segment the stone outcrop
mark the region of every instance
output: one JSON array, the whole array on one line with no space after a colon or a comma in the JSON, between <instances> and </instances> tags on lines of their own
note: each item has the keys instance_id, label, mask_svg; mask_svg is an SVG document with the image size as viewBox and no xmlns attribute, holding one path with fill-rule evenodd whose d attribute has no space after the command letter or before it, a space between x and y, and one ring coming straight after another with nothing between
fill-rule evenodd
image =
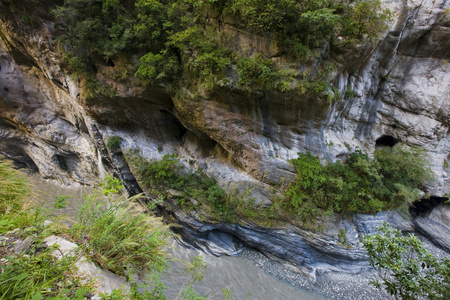
<instances>
[{"instance_id":1,"label":"stone outcrop","mask_svg":"<svg viewBox=\"0 0 450 300\"><path fill-rule=\"evenodd\" d=\"M450 252L450 206L447 204L440 204L434 208L426 215L418 217L414 219L414 223L416 230L428 237L428 238L448 252Z\"/></svg>"},{"instance_id":2,"label":"stone outcrop","mask_svg":"<svg viewBox=\"0 0 450 300\"><path fill-rule=\"evenodd\" d=\"M118 93L111 99L84 97L83 90L86 81L71 78L55 41L57 33L51 15L40 8L28 24L0 2L0 154L13 159L17 164L38 171L46 178L58 179L66 183L93 184L99 177L99 158L109 170L115 172L128 182L130 194L139 191L120 154L109 153L105 146L108 136L117 135L123 138L122 149L137 148L146 159L159 158L166 153L178 153L183 162L193 161L226 188L233 189L240 186L251 186L258 203L270 205L271 190L275 185L286 183L296 176L288 160L297 157L297 152L310 152L327 160L335 160L358 148L372 154L378 145L399 143L426 148L437 178L428 188L428 194L441 197L450 192L449 174L450 136L450 63L450 22L446 10L450 8L448 1L424 0L420 2L385 0L384 4L390 6L396 13L392 27L377 44L361 48L362 52L348 61L324 48L322 58L335 61L339 66L333 83L342 96L336 101L331 102L272 91L244 91L232 86L217 88L195 100L191 96L173 98L163 87L144 88L133 78L123 81L114 80L115 67L93 58L98 80L113 87ZM369 232L382 220L392 220L404 230L413 230L411 224L393 216L359 217L336 225L333 233L318 234L289 226L282 230L263 230L254 225L204 224L180 213L176 215L190 235L200 240L213 240L222 233L229 234L267 253L292 262L310 273L324 265L350 270L366 265L364 253L358 243L361 234ZM247 32L234 29L228 24L226 30L234 34L235 42L254 42L282 65L282 61L269 37L256 37ZM219 252L235 253L239 247L230 242L234 239L227 236L210 247ZM346 229L350 248L336 242L340 229ZM415 223L416 228L425 228L422 223L431 221L419 218Z\"/></svg>"},{"instance_id":3,"label":"stone outcrop","mask_svg":"<svg viewBox=\"0 0 450 300\"><path fill-rule=\"evenodd\" d=\"M194 218L176 209L174 213L184 231L183 237L186 242L215 255L235 255L241 250L242 244L258 249L270 257L282 261L287 261L299 268L301 272L313 277L317 274L331 270L358 273L361 269L369 267L367 255L360 240L366 234L375 232L375 228L387 222L402 230L413 231L412 224L401 217L397 212L383 212L376 215L355 215L353 218L332 222L321 232L306 230L290 225L277 229L266 229L250 223L239 224L219 223L210 223L200 222Z\"/></svg>"}]
</instances>

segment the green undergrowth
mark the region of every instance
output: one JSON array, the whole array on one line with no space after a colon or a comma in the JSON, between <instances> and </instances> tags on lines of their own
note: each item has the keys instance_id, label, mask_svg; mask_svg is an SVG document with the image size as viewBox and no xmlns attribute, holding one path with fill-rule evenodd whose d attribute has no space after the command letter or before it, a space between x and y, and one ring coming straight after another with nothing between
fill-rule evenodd
<instances>
[{"instance_id":1,"label":"green undergrowth","mask_svg":"<svg viewBox=\"0 0 450 300\"><path fill-rule=\"evenodd\" d=\"M25 175L15 169L10 161L0 158L0 234L22 239L31 238L31 247L28 253L23 253L16 255L7 252L9 242L0 243L1 253L3 260L0 264L0 299L31 299L36 300L44 298L49 299L86 299L84 297L93 286L83 283L80 278L73 276L75 257L68 257L58 260L50 253L56 250L56 246L46 249L39 246L44 237L61 231L58 221L59 219L49 215L49 211L41 204L34 200L30 187ZM45 226L45 220L53 220L52 226Z\"/></svg>"},{"instance_id":2,"label":"green undergrowth","mask_svg":"<svg viewBox=\"0 0 450 300\"><path fill-rule=\"evenodd\" d=\"M200 170L190 170L181 164L176 154L168 154L163 156L161 160L153 160L147 161L135 151L129 151L126 155L127 160L132 170L138 181L155 199L159 199L159 204L163 204L165 199L174 199L176 206L189 213L197 212L200 219L206 218L210 221L236 222L249 221L265 227L270 227L274 226L278 223L277 216L277 206L265 207L259 205L255 205L255 199L249 198L247 193L243 193L236 191L232 193L228 193L218 186L215 179L209 177Z\"/></svg>"},{"instance_id":3,"label":"green undergrowth","mask_svg":"<svg viewBox=\"0 0 450 300\"><path fill-rule=\"evenodd\" d=\"M0 156L0 234L17 227L23 227L29 225L33 222L33 215L31 208L35 207L36 202L32 200L31 190L25 177L21 172L14 169L11 161L9 161Z\"/></svg>"},{"instance_id":4,"label":"green undergrowth","mask_svg":"<svg viewBox=\"0 0 450 300\"><path fill-rule=\"evenodd\" d=\"M230 73L238 73L237 85L242 88L275 89L284 92L291 90L294 80L302 81L297 91L307 90L326 97L333 94L328 93L330 65L325 59L319 59L319 48L328 43L332 51L342 53L357 44L376 38L387 26L392 14L388 9L383 8L380 1L278 0L106 0L97 1L83 0L64 0L64 4L54 7L52 11L58 21L57 26L61 33L59 40L61 51L65 53L67 64L75 76L84 74L87 83L86 94L93 97L114 97L114 91L91 76L96 72L93 61L117 62L124 57L127 64L136 65L135 74L146 85L162 84L166 86L200 89L209 89L229 83ZM233 42L233 34L224 30L225 24L265 37L276 44L276 57L285 57L299 66L307 66L301 72L288 70L285 66L276 65L271 57L264 57L263 53L243 55L253 46ZM127 71L125 77L134 72Z\"/></svg>"},{"instance_id":5,"label":"green undergrowth","mask_svg":"<svg viewBox=\"0 0 450 300\"><path fill-rule=\"evenodd\" d=\"M12 256L7 256L8 264L2 267L2 272L0 275L0 299L30 299L34 300L47 299L86 299L86 296L93 288L92 284L83 283L81 278L74 275L75 270L74 265L80 257L76 255L73 256L67 255L60 259L54 257L50 252L57 251L57 247L50 247L41 253L28 255L23 253L16 257ZM32 248L31 253L35 252L37 248Z\"/></svg>"},{"instance_id":6,"label":"green undergrowth","mask_svg":"<svg viewBox=\"0 0 450 300\"><path fill-rule=\"evenodd\" d=\"M178 159L176 154L167 154L163 156L161 160L155 160L147 161L132 150L126 154L127 161L140 184L151 193L153 197L167 199L176 198L176 205L185 210L189 211L200 208L217 219L234 222L234 211L228 204L226 200L227 196L224 190L217 185L216 180L205 175L201 170L191 171L184 167Z\"/></svg>"},{"instance_id":7,"label":"green undergrowth","mask_svg":"<svg viewBox=\"0 0 450 300\"><path fill-rule=\"evenodd\" d=\"M290 210L304 221L310 220L312 216L324 215L336 213L343 215L358 213L374 214L383 210L389 210L408 205L412 202L419 199L420 195L418 189L423 186L426 181L432 179L432 173L428 166L427 160L423 151L397 146L376 151L373 159L361 151L357 151L351 154L345 162L329 163L323 166L319 159L310 154L299 154L299 158L291 160L298 173L297 180L292 183L288 189L283 204L285 210Z\"/></svg>"}]
</instances>

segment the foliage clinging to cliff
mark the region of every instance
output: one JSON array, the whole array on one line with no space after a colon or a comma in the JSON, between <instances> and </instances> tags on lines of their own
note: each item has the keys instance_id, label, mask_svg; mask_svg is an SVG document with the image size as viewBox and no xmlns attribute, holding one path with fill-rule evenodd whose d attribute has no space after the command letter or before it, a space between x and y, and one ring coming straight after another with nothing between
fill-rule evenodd
<instances>
[{"instance_id":1,"label":"foliage clinging to cliff","mask_svg":"<svg viewBox=\"0 0 450 300\"><path fill-rule=\"evenodd\" d=\"M388 10L382 9L380 1L280 0L126 0L121 1L111 0L94 1L90 0L65 0L63 6L58 6L54 11L54 15L62 20L61 27L64 34L61 38L69 55L78 57L80 66L84 66L89 72L93 55L103 57L106 61L125 53L129 57L140 58L140 64L136 74L145 84L163 83L168 84L175 82L185 85L199 85L205 88L212 88L217 84L226 84L233 65L237 65L240 86L287 90L293 78L301 79L299 74L284 74L267 57L259 59L248 58L232 50L228 42L230 37L222 29L225 23L258 34L268 35L276 42L280 50L278 55L287 55L298 61L306 62L311 54L324 42L328 42L334 47L347 47L364 35L370 38L377 36L385 27L390 15ZM335 39L339 35L339 42ZM249 74L249 67L253 68Z\"/></svg>"},{"instance_id":2,"label":"foliage clinging to cliff","mask_svg":"<svg viewBox=\"0 0 450 300\"><path fill-rule=\"evenodd\" d=\"M409 149L401 147L381 149L375 153L375 159L370 159L367 154L357 151L351 154L345 163L337 162L323 166L318 159L310 154L299 154L299 158L291 160L298 173L298 178L291 185L287 192L288 206L292 207L296 214L306 218L311 215L316 215L321 212L345 214L360 213L375 213L385 209L393 209L418 199L419 195L418 190L431 176L431 172L427 165L427 161L423 153L416 149Z\"/></svg>"},{"instance_id":3,"label":"foliage clinging to cliff","mask_svg":"<svg viewBox=\"0 0 450 300\"><path fill-rule=\"evenodd\" d=\"M234 213L227 201L227 195L223 189L218 186L215 179L207 176L200 170L193 172L184 167L178 159L176 154L164 155L161 160L155 160L147 161L136 153L130 151L126 156L127 160L130 165L135 176L142 186L155 198L170 199L176 198L176 204L180 207L187 210L193 210L198 206L203 209L208 208L211 214L217 219L231 222L234 221Z\"/></svg>"}]
</instances>

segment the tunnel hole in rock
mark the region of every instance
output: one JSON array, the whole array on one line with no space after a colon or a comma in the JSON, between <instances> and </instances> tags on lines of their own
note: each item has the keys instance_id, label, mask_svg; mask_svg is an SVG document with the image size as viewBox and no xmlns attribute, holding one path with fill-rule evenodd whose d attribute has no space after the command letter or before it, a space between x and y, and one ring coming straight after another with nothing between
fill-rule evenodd
<instances>
[{"instance_id":1,"label":"tunnel hole in rock","mask_svg":"<svg viewBox=\"0 0 450 300\"><path fill-rule=\"evenodd\" d=\"M66 162L66 160L63 156L59 155L56 155L56 158L59 166L61 170L66 171L64 172L68 172L69 171L68 166Z\"/></svg>"},{"instance_id":2,"label":"tunnel hole in rock","mask_svg":"<svg viewBox=\"0 0 450 300\"><path fill-rule=\"evenodd\" d=\"M376 142L375 146L376 148L381 147L392 147L396 145L400 140L388 135L383 135L383 136L377 139Z\"/></svg>"},{"instance_id":3,"label":"tunnel hole in rock","mask_svg":"<svg viewBox=\"0 0 450 300\"><path fill-rule=\"evenodd\" d=\"M437 206L444 203L450 198L446 197L435 197L433 196L428 199L422 199L412 203L409 208L409 211L412 217L415 218L421 216L427 215L428 214Z\"/></svg>"},{"instance_id":4,"label":"tunnel hole in rock","mask_svg":"<svg viewBox=\"0 0 450 300\"><path fill-rule=\"evenodd\" d=\"M160 122L159 120L161 130L162 130L164 135L170 139L170 138L174 138L178 141L181 141L182 139L185 135L188 130L187 129L172 113L164 109L160 109L159 111L160 115Z\"/></svg>"}]
</instances>

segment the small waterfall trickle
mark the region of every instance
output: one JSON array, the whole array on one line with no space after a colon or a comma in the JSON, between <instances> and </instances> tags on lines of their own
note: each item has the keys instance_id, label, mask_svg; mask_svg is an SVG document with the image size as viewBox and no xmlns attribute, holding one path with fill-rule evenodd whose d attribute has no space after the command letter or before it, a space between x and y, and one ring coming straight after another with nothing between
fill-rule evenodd
<instances>
[{"instance_id":1,"label":"small waterfall trickle","mask_svg":"<svg viewBox=\"0 0 450 300\"><path fill-rule=\"evenodd\" d=\"M99 177L100 179L104 179L106 176L106 172L103 165L102 157L100 152L101 151L97 149L98 161L98 165Z\"/></svg>"}]
</instances>

